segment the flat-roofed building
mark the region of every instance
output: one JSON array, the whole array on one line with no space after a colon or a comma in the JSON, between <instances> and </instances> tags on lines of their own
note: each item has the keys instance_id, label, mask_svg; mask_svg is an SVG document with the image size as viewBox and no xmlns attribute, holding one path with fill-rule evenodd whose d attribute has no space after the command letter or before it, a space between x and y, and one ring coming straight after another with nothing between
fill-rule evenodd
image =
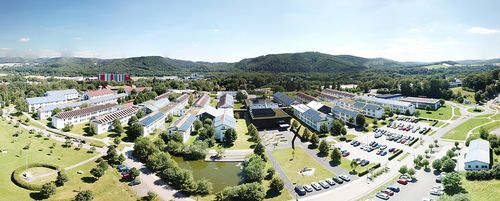
<instances>
[{"instance_id":1,"label":"flat-roofed building","mask_svg":"<svg viewBox=\"0 0 500 201\"><path fill-rule=\"evenodd\" d=\"M400 94L376 94L375 96L376 98L389 99L396 99L396 100L401 98L403 96Z\"/></svg>"},{"instance_id":2,"label":"flat-roofed building","mask_svg":"<svg viewBox=\"0 0 500 201\"><path fill-rule=\"evenodd\" d=\"M196 119L195 115L187 114L180 118L175 122L168 128L168 134L171 135L175 132L176 132L180 133L183 137L183 143L187 142L191 133L194 129L193 127L193 123Z\"/></svg>"},{"instance_id":3,"label":"flat-roofed building","mask_svg":"<svg viewBox=\"0 0 500 201\"><path fill-rule=\"evenodd\" d=\"M67 124L77 124L87 122L91 120L92 118L112 112L113 112L119 109L118 104L114 103L92 106L86 108L69 111L59 113L53 116L51 123L53 127L59 129L63 128Z\"/></svg>"},{"instance_id":4,"label":"flat-roofed building","mask_svg":"<svg viewBox=\"0 0 500 201\"><path fill-rule=\"evenodd\" d=\"M64 97L68 100L77 99L79 98L79 94L77 90L73 89L68 89L66 90L60 90L48 91L43 95L48 96L66 96Z\"/></svg>"},{"instance_id":5,"label":"flat-roofed building","mask_svg":"<svg viewBox=\"0 0 500 201\"><path fill-rule=\"evenodd\" d=\"M275 103L267 99L259 98L255 98L257 99L249 99L245 100L245 103L247 107L250 111L254 109L275 109L279 108L279 107L278 103Z\"/></svg>"},{"instance_id":6,"label":"flat-roofed building","mask_svg":"<svg viewBox=\"0 0 500 201\"><path fill-rule=\"evenodd\" d=\"M28 111L30 112L34 112L38 110L39 108L54 105L63 104L68 102L67 98L63 95L58 95L60 96L46 96L40 97L26 98L26 99L28 106Z\"/></svg>"},{"instance_id":7,"label":"flat-roofed building","mask_svg":"<svg viewBox=\"0 0 500 201\"><path fill-rule=\"evenodd\" d=\"M469 145L467 148L464 161L464 169L467 170L487 170L489 169L491 164L490 155L490 145L489 141L481 139L478 139L470 141Z\"/></svg>"},{"instance_id":8,"label":"flat-roofed building","mask_svg":"<svg viewBox=\"0 0 500 201\"><path fill-rule=\"evenodd\" d=\"M414 97L406 97L399 100L406 102L411 103L417 108L421 109L425 109L428 107L432 110L437 110L441 106L440 101L439 99L426 98Z\"/></svg>"},{"instance_id":9,"label":"flat-roofed building","mask_svg":"<svg viewBox=\"0 0 500 201\"><path fill-rule=\"evenodd\" d=\"M408 112L410 115L414 114L416 110L414 105L412 103L395 100L387 99L383 99L374 97L364 96L359 96L355 98L358 99L356 100L363 102L375 104L384 107L388 107L391 111L395 113L404 114Z\"/></svg>"},{"instance_id":10,"label":"flat-roofed building","mask_svg":"<svg viewBox=\"0 0 500 201\"><path fill-rule=\"evenodd\" d=\"M138 121L143 126L144 136L146 136L153 132L156 129L162 128L163 124L164 126L166 116L164 113L158 112L153 113L149 114Z\"/></svg>"},{"instance_id":11,"label":"flat-roofed building","mask_svg":"<svg viewBox=\"0 0 500 201\"><path fill-rule=\"evenodd\" d=\"M170 102L168 98L163 98L159 99L156 99L147 101L143 103L139 104L139 106L143 107L146 113L150 113L159 111L162 108L170 104Z\"/></svg>"},{"instance_id":12,"label":"flat-roofed building","mask_svg":"<svg viewBox=\"0 0 500 201\"><path fill-rule=\"evenodd\" d=\"M308 105L300 104L290 106L293 108L294 116L295 116L300 120L313 129L318 132L320 132L321 125L325 124L326 126L327 124L328 129L331 129L332 125L331 123L333 119L332 117L322 112L318 111L322 106L316 109ZM313 106L317 106L315 103Z\"/></svg>"},{"instance_id":13,"label":"flat-roofed building","mask_svg":"<svg viewBox=\"0 0 500 201\"><path fill-rule=\"evenodd\" d=\"M246 102L247 107L250 117L252 123L259 129L282 129L280 130L287 129L289 126L291 117L287 113L280 109L278 104L271 101L267 99L247 99Z\"/></svg>"},{"instance_id":14,"label":"flat-roofed building","mask_svg":"<svg viewBox=\"0 0 500 201\"><path fill-rule=\"evenodd\" d=\"M135 107L127 107L107 114L98 116L91 120L90 124L91 128L92 126L96 132L96 134L99 134L107 132L113 129L114 128L113 123L114 120L118 119L121 123L122 124L127 123L131 116L135 115L139 110L139 108Z\"/></svg>"}]
</instances>

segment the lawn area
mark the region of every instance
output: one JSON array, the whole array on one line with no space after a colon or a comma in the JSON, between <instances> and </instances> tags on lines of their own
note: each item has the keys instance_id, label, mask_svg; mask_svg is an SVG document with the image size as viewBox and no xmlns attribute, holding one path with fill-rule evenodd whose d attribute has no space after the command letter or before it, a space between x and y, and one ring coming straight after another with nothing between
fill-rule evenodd
<instances>
[{"instance_id":1,"label":"lawn area","mask_svg":"<svg viewBox=\"0 0 500 201\"><path fill-rule=\"evenodd\" d=\"M29 126L35 127L40 129L44 129L43 126L34 121L33 122L30 118L29 122L25 123L25 121L28 117L24 114L17 116L14 117L17 119L21 122Z\"/></svg>"},{"instance_id":2,"label":"lawn area","mask_svg":"<svg viewBox=\"0 0 500 201\"><path fill-rule=\"evenodd\" d=\"M494 130L498 128L500 128L500 121L496 121L489 123L473 130L472 133L475 134L479 134L479 133L481 127L490 132L490 133Z\"/></svg>"},{"instance_id":3,"label":"lawn area","mask_svg":"<svg viewBox=\"0 0 500 201\"><path fill-rule=\"evenodd\" d=\"M459 92L463 95L461 96L465 96L465 99L469 100L472 103L470 104L474 104L476 103L474 99L474 92L466 91L461 88L463 87L453 87L455 88L451 88L451 89L454 94L458 94Z\"/></svg>"},{"instance_id":4,"label":"lawn area","mask_svg":"<svg viewBox=\"0 0 500 201\"><path fill-rule=\"evenodd\" d=\"M217 103L216 97L212 97L211 95L210 100L210 106L216 107Z\"/></svg>"},{"instance_id":5,"label":"lawn area","mask_svg":"<svg viewBox=\"0 0 500 201\"><path fill-rule=\"evenodd\" d=\"M437 121L439 122L435 125L435 127L439 127L445 124L449 124L441 121Z\"/></svg>"},{"instance_id":6,"label":"lawn area","mask_svg":"<svg viewBox=\"0 0 500 201\"><path fill-rule=\"evenodd\" d=\"M225 148L228 149L232 150L241 149L250 149L250 147L253 143L250 141L250 135L247 135L248 131L247 129L247 125L245 119L237 119L236 130L238 136L236 141L235 141L233 146L231 147Z\"/></svg>"},{"instance_id":7,"label":"lawn area","mask_svg":"<svg viewBox=\"0 0 500 201\"><path fill-rule=\"evenodd\" d=\"M454 109L454 113L455 117L454 115L453 119L458 119L461 115L461 113L460 108L456 107L454 107L453 111Z\"/></svg>"},{"instance_id":8,"label":"lawn area","mask_svg":"<svg viewBox=\"0 0 500 201\"><path fill-rule=\"evenodd\" d=\"M0 182L3 186L0 189L0 195L2 195L2 200L34 200L30 196L31 191L20 188L11 182L11 173L16 169L26 164L26 160L30 163L44 162L64 167L70 166L97 155L88 153L85 149L79 150L72 148L63 148L60 142L49 139L45 140L43 137L37 138L34 134L30 134L27 130L20 128L15 128L4 121L0 119L0 126L2 130L0 133L0 148L7 151L0 154L0 163L2 167L2 172L0 175ZM94 196L96 200L110 200L109 197L102 199L98 199L97 190L106 191L106 193L111 193L121 191L114 183L104 182L101 186L92 187L95 195ZM70 185L71 181L66 187L57 189L60 193L56 194L56 197L61 194L61 199L69 200L77 193L72 190L78 190L78 186L84 185ZM11 135L17 131L22 131L24 132L15 138ZM77 182L82 183L80 179L75 179L72 174L69 179ZM70 197L64 197L63 194L69 194ZM30 149L22 149L28 145ZM48 148L54 145L53 149ZM90 171L90 168L85 171ZM83 191L86 189L82 187Z\"/></svg>"},{"instance_id":9,"label":"lawn area","mask_svg":"<svg viewBox=\"0 0 500 201\"><path fill-rule=\"evenodd\" d=\"M399 177L399 175L394 177L387 182L382 185L381 185L372 191L366 194L361 198L357 199L359 201L374 200L372 199L379 200L381 199L375 198L376 193L380 192L382 190L386 189L387 187L396 183Z\"/></svg>"},{"instance_id":10,"label":"lawn area","mask_svg":"<svg viewBox=\"0 0 500 201\"><path fill-rule=\"evenodd\" d=\"M496 120L500 120L500 114L496 114L496 115L490 117L491 119Z\"/></svg>"},{"instance_id":11,"label":"lawn area","mask_svg":"<svg viewBox=\"0 0 500 201\"><path fill-rule=\"evenodd\" d=\"M484 109L480 107L476 108L468 108L467 111L471 113L480 113L484 111Z\"/></svg>"},{"instance_id":12,"label":"lawn area","mask_svg":"<svg viewBox=\"0 0 500 201\"><path fill-rule=\"evenodd\" d=\"M494 180L496 179L484 181L472 181L466 180L464 176L462 174L461 178L462 178L463 185L462 185L468 193L470 197L470 200L492 201L497 200L499 199L500 191L500 180Z\"/></svg>"},{"instance_id":13,"label":"lawn area","mask_svg":"<svg viewBox=\"0 0 500 201\"><path fill-rule=\"evenodd\" d=\"M451 118L452 114L452 108L450 105L446 105L445 103L445 105L441 107L437 110L436 111L430 110L432 111L427 111L423 109L417 109L418 112L419 110L420 116L418 117L426 118L442 120L447 120Z\"/></svg>"},{"instance_id":14,"label":"lawn area","mask_svg":"<svg viewBox=\"0 0 500 201\"><path fill-rule=\"evenodd\" d=\"M473 118L469 120L460 125L444 135L443 134L443 138L447 139L456 140L465 140L468 132L469 131L475 127L480 125L491 121L491 120L484 118Z\"/></svg>"},{"instance_id":15,"label":"lawn area","mask_svg":"<svg viewBox=\"0 0 500 201\"><path fill-rule=\"evenodd\" d=\"M289 179L293 182L295 182L299 185L307 184L324 179L329 178L335 175L323 167L316 161L308 155L305 151L300 148L296 148L294 156L292 161L292 148L287 148L285 149L278 149L271 152ZM315 168L314 174L310 176L303 176L298 172L306 168Z\"/></svg>"},{"instance_id":16,"label":"lawn area","mask_svg":"<svg viewBox=\"0 0 500 201\"><path fill-rule=\"evenodd\" d=\"M234 104L234 109L240 109L242 105L242 103L238 101L235 101Z\"/></svg>"},{"instance_id":17,"label":"lawn area","mask_svg":"<svg viewBox=\"0 0 500 201\"><path fill-rule=\"evenodd\" d=\"M341 157L341 164L339 166L345 170L350 172L352 169L350 165L352 161L344 157ZM361 166L359 166L356 168L356 172L359 173L367 170L376 165L372 161L371 163L363 167Z\"/></svg>"},{"instance_id":18,"label":"lawn area","mask_svg":"<svg viewBox=\"0 0 500 201\"><path fill-rule=\"evenodd\" d=\"M334 138L335 140L340 141L341 141L340 138L345 137L346 140L351 140L357 137L357 135L351 134L347 134L344 136L338 136Z\"/></svg>"}]
</instances>

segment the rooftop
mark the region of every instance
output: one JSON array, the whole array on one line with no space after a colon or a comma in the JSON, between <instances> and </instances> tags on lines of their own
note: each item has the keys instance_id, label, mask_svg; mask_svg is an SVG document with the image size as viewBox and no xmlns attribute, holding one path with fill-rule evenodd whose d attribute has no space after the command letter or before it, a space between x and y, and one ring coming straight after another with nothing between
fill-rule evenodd
<instances>
[{"instance_id":1,"label":"rooftop","mask_svg":"<svg viewBox=\"0 0 500 201\"><path fill-rule=\"evenodd\" d=\"M150 100L145 102L141 104L139 104L153 111L157 111L169 104L170 102L168 98L162 98L164 99L154 100Z\"/></svg>"},{"instance_id":2,"label":"rooftop","mask_svg":"<svg viewBox=\"0 0 500 201\"><path fill-rule=\"evenodd\" d=\"M368 102L372 102L381 104L390 105L400 106L404 107L408 107L412 105L411 103L388 99L383 99L374 97L364 96L358 96L357 99Z\"/></svg>"},{"instance_id":3,"label":"rooftop","mask_svg":"<svg viewBox=\"0 0 500 201\"><path fill-rule=\"evenodd\" d=\"M146 127L154 123L159 120L163 119L165 116L165 114L160 112L156 112L158 113L152 113L144 117L140 120L139 121L140 124Z\"/></svg>"},{"instance_id":4,"label":"rooftop","mask_svg":"<svg viewBox=\"0 0 500 201\"><path fill-rule=\"evenodd\" d=\"M194 104L194 107L202 107L206 105L210 100L210 96L208 94L204 93L199 99L198 98Z\"/></svg>"},{"instance_id":5,"label":"rooftop","mask_svg":"<svg viewBox=\"0 0 500 201\"><path fill-rule=\"evenodd\" d=\"M321 103L316 101L312 101L308 103L307 106L315 110L317 110L321 108L323 106L325 106Z\"/></svg>"},{"instance_id":6,"label":"rooftop","mask_svg":"<svg viewBox=\"0 0 500 201\"><path fill-rule=\"evenodd\" d=\"M193 123L196 119L196 117L194 115L188 114L182 117L174 123L171 127L176 128L178 130L184 131L188 131L189 128Z\"/></svg>"},{"instance_id":7,"label":"rooftop","mask_svg":"<svg viewBox=\"0 0 500 201\"><path fill-rule=\"evenodd\" d=\"M274 100L279 102L287 106L297 103L298 102L285 94L281 92L277 92L273 94L273 96Z\"/></svg>"},{"instance_id":8,"label":"rooftop","mask_svg":"<svg viewBox=\"0 0 500 201\"><path fill-rule=\"evenodd\" d=\"M221 96L218 103L217 102L217 107L220 108L233 108L234 104L234 99L232 95L225 94Z\"/></svg>"},{"instance_id":9,"label":"rooftop","mask_svg":"<svg viewBox=\"0 0 500 201\"><path fill-rule=\"evenodd\" d=\"M300 92L299 91L296 95L297 97L303 99L307 101L312 101L316 100L316 97Z\"/></svg>"},{"instance_id":10,"label":"rooftop","mask_svg":"<svg viewBox=\"0 0 500 201\"><path fill-rule=\"evenodd\" d=\"M176 99L176 102L181 102L188 101L190 95L186 93L184 94L183 94Z\"/></svg>"},{"instance_id":11,"label":"rooftop","mask_svg":"<svg viewBox=\"0 0 500 201\"><path fill-rule=\"evenodd\" d=\"M278 108L276 109L264 108L266 109L254 109L250 112L252 119L258 120L265 119L284 118L290 117L289 115L282 110Z\"/></svg>"},{"instance_id":12,"label":"rooftop","mask_svg":"<svg viewBox=\"0 0 500 201\"><path fill-rule=\"evenodd\" d=\"M55 115L54 117L56 117L60 119L66 119L80 116L85 115L103 110L114 107L118 105L117 103L109 103L109 104L93 106L81 109L64 112L61 112Z\"/></svg>"},{"instance_id":13,"label":"rooftop","mask_svg":"<svg viewBox=\"0 0 500 201\"><path fill-rule=\"evenodd\" d=\"M113 94L113 91L110 89L99 89L101 90L97 90L87 91L86 94L91 97L98 96L109 95Z\"/></svg>"},{"instance_id":14,"label":"rooftop","mask_svg":"<svg viewBox=\"0 0 500 201\"><path fill-rule=\"evenodd\" d=\"M220 125L226 125L232 128L236 128L236 120L233 116L225 114L218 116L213 120L214 127L216 127Z\"/></svg>"},{"instance_id":15,"label":"rooftop","mask_svg":"<svg viewBox=\"0 0 500 201\"><path fill-rule=\"evenodd\" d=\"M114 112L96 117L93 121L99 124L109 123L115 120L116 119L121 119L126 117L131 116L136 113L137 113L139 109L136 107L128 107Z\"/></svg>"},{"instance_id":16,"label":"rooftop","mask_svg":"<svg viewBox=\"0 0 500 201\"><path fill-rule=\"evenodd\" d=\"M334 106L336 107L333 107L332 111L334 114L341 113L353 118L354 118L360 113L358 112L344 107L338 106Z\"/></svg>"},{"instance_id":17,"label":"rooftop","mask_svg":"<svg viewBox=\"0 0 500 201\"><path fill-rule=\"evenodd\" d=\"M38 111L42 112L51 111L55 109L56 108L60 108L62 109L68 107L79 107L84 104L88 104L92 105L101 102L103 102L124 97L127 95L124 93L120 93L122 94L115 94L107 96L101 97L94 99L76 102L70 102L62 104L54 105L52 105L40 108Z\"/></svg>"},{"instance_id":18,"label":"rooftop","mask_svg":"<svg viewBox=\"0 0 500 201\"><path fill-rule=\"evenodd\" d=\"M40 97L26 98L26 100L28 103L29 104L39 104L55 102L65 101L66 99L67 98L63 95L58 95L56 96L46 96Z\"/></svg>"},{"instance_id":19,"label":"rooftop","mask_svg":"<svg viewBox=\"0 0 500 201\"><path fill-rule=\"evenodd\" d=\"M400 99L402 101L414 103L420 103L435 104L439 102L441 100L437 99L428 98L414 97L408 97Z\"/></svg>"},{"instance_id":20,"label":"rooftop","mask_svg":"<svg viewBox=\"0 0 500 201\"><path fill-rule=\"evenodd\" d=\"M61 90L47 91L45 94L45 96L62 96L72 94L76 94L74 93L78 94L78 91L74 89L69 89L65 90Z\"/></svg>"},{"instance_id":21,"label":"rooftop","mask_svg":"<svg viewBox=\"0 0 500 201\"><path fill-rule=\"evenodd\" d=\"M482 139L471 140L468 149L467 150L464 162L467 162L478 161L490 164L490 142Z\"/></svg>"},{"instance_id":22,"label":"rooftop","mask_svg":"<svg viewBox=\"0 0 500 201\"><path fill-rule=\"evenodd\" d=\"M353 98L357 95L355 94L343 91L336 90L332 89L324 89L323 92L325 92L325 93L337 96L348 97Z\"/></svg>"}]
</instances>

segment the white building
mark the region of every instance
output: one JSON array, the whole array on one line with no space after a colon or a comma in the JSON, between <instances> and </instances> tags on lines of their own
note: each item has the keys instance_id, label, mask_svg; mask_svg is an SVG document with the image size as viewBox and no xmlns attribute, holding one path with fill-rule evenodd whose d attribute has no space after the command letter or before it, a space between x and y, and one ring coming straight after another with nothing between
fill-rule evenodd
<instances>
[{"instance_id":1,"label":"white building","mask_svg":"<svg viewBox=\"0 0 500 201\"><path fill-rule=\"evenodd\" d=\"M234 106L234 100L233 96L226 94L225 94L220 97L218 102L216 106L218 108L233 108Z\"/></svg>"},{"instance_id":2,"label":"white building","mask_svg":"<svg viewBox=\"0 0 500 201\"><path fill-rule=\"evenodd\" d=\"M99 98L106 96L109 96L114 94L114 92L110 89L100 89L98 90L94 90L85 92L83 96L84 101L85 100L89 100Z\"/></svg>"},{"instance_id":3,"label":"white building","mask_svg":"<svg viewBox=\"0 0 500 201\"><path fill-rule=\"evenodd\" d=\"M250 111L254 109L275 109L279 108L279 107L278 103L273 102L267 99L247 99L246 102L246 104L248 108Z\"/></svg>"},{"instance_id":4,"label":"white building","mask_svg":"<svg viewBox=\"0 0 500 201\"><path fill-rule=\"evenodd\" d=\"M136 107L128 107L123 109L122 109L103 115L96 117L90 122L90 126L94 128L98 134L104 133L113 129L113 122L115 119L119 119L122 124L127 123L131 116L137 113L139 109Z\"/></svg>"},{"instance_id":5,"label":"white building","mask_svg":"<svg viewBox=\"0 0 500 201\"><path fill-rule=\"evenodd\" d=\"M357 110L355 110L348 108L340 106L335 106L332 108L332 112L335 118L340 119L344 122L347 123L354 125L356 125L356 121L355 120L357 115L360 114Z\"/></svg>"},{"instance_id":6,"label":"white building","mask_svg":"<svg viewBox=\"0 0 500 201\"><path fill-rule=\"evenodd\" d=\"M26 98L26 99L28 106L28 111L30 112L34 112L40 108L43 107L61 104L67 103L68 102L65 96L61 95L59 96L46 96L40 97Z\"/></svg>"},{"instance_id":7,"label":"white building","mask_svg":"<svg viewBox=\"0 0 500 201\"><path fill-rule=\"evenodd\" d=\"M48 91L43 95L48 96L66 96L64 97L68 100L77 99L79 98L79 94L77 90L73 89L68 89L66 90L62 90Z\"/></svg>"},{"instance_id":8,"label":"white building","mask_svg":"<svg viewBox=\"0 0 500 201\"><path fill-rule=\"evenodd\" d=\"M414 105L412 103L395 100L389 99L384 99L366 96L359 96L355 98L360 101L375 104L383 107L387 107L391 109L391 111L395 113L404 114L408 111L410 115L415 113L416 110Z\"/></svg>"},{"instance_id":9,"label":"white building","mask_svg":"<svg viewBox=\"0 0 500 201\"><path fill-rule=\"evenodd\" d=\"M182 95L178 97L175 101L175 106L174 104L170 111L171 114L177 116L183 116L185 113L186 112L189 101L189 94L182 94Z\"/></svg>"},{"instance_id":10,"label":"white building","mask_svg":"<svg viewBox=\"0 0 500 201\"><path fill-rule=\"evenodd\" d=\"M300 104L292 105L293 111L295 116L310 127L314 129L315 131L320 132L320 129L321 125L326 124L329 130L332 126L332 122L333 118L330 116L321 112L320 112L316 110L322 107L318 107L317 109L313 108L318 106L317 104L313 103L314 104L303 105L305 104Z\"/></svg>"},{"instance_id":11,"label":"white building","mask_svg":"<svg viewBox=\"0 0 500 201\"><path fill-rule=\"evenodd\" d=\"M196 119L196 117L194 115L188 114L184 116L183 116L175 122L168 128L168 134L170 135L176 132L180 133L183 137L183 143L187 142L191 133L194 129L193 127L193 123Z\"/></svg>"},{"instance_id":12,"label":"white building","mask_svg":"<svg viewBox=\"0 0 500 201\"><path fill-rule=\"evenodd\" d=\"M206 93L204 93L201 97L197 99L193 105L195 107L202 108L209 105L210 103L210 96Z\"/></svg>"},{"instance_id":13,"label":"white building","mask_svg":"<svg viewBox=\"0 0 500 201\"><path fill-rule=\"evenodd\" d=\"M336 99L336 100L332 102L337 106L339 106L353 110L355 110L366 116L381 119L384 113L385 112L383 107L372 103L356 101L350 99L342 98L340 99Z\"/></svg>"},{"instance_id":14,"label":"white building","mask_svg":"<svg viewBox=\"0 0 500 201\"><path fill-rule=\"evenodd\" d=\"M475 139L477 140L472 140L467 148L465 156L464 165L464 169L467 170L488 170L490 167L491 162L490 159L490 145L489 141L481 139Z\"/></svg>"},{"instance_id":15,"label":"white building","mask_svg":"<svg viewBox=\"0 0 500 201\"><path fill-rule=\"evenodd\" d=\"M215 129L215 136L217 140L223 141L224 139L224 135L227 130L233 128L231 129L236 129L236 119L231 115L227 114L223 114L221 115L216 117L213 121L213 125Z\"/></svg>"},{"instance_id":16,"label":"white building","mask_svg":"<svg viewBox=\"0 0 500 201\"><path fill-rule=\"evenodd\" d=\"M164 113L158 112L156 113L152 113L146 116L139 120L139 123L143 126L144 136L146 136L153 132L156 129L162 128L163 124L164 126L166 116Z\"/></svg>"},{"instance_id":17,"label":"white building","mask_svg":"<svg viewBox=\"0 0 500 201\"><path fill-rule=\"evenodd\" d=\"M91 106L86 108L69 111L65 112L61 112L52 117L52 121L51 123L53 127L59 129L63 128L67 124L76 124L90 121L92 118L112 112L113 112L119 109L118 105L115 103L110 103L110 104Z\"/></svg>"}]
</instances>

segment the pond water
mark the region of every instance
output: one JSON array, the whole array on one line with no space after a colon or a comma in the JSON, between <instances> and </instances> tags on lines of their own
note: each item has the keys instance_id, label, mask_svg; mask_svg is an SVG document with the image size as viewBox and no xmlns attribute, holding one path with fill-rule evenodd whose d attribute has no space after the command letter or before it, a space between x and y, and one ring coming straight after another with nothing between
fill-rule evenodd
<instances>
[{"instance_id":1,"label":"pond water","mask_svg":"<svg viewBox=\"0 0 500 201\"><path fill-rule=\"evenodd\" d=\"M206 162L202 160L192 161L186 161L181 157L172 157L179 165L182 168L188 169L192 171L195 180L205 178L210 181L213 185L213 192L218 192L222 190L227 186L235 186L239 184L241 180L240 174L241 172L241 163L237 162Z\"/></svg>"}]
</instances>

